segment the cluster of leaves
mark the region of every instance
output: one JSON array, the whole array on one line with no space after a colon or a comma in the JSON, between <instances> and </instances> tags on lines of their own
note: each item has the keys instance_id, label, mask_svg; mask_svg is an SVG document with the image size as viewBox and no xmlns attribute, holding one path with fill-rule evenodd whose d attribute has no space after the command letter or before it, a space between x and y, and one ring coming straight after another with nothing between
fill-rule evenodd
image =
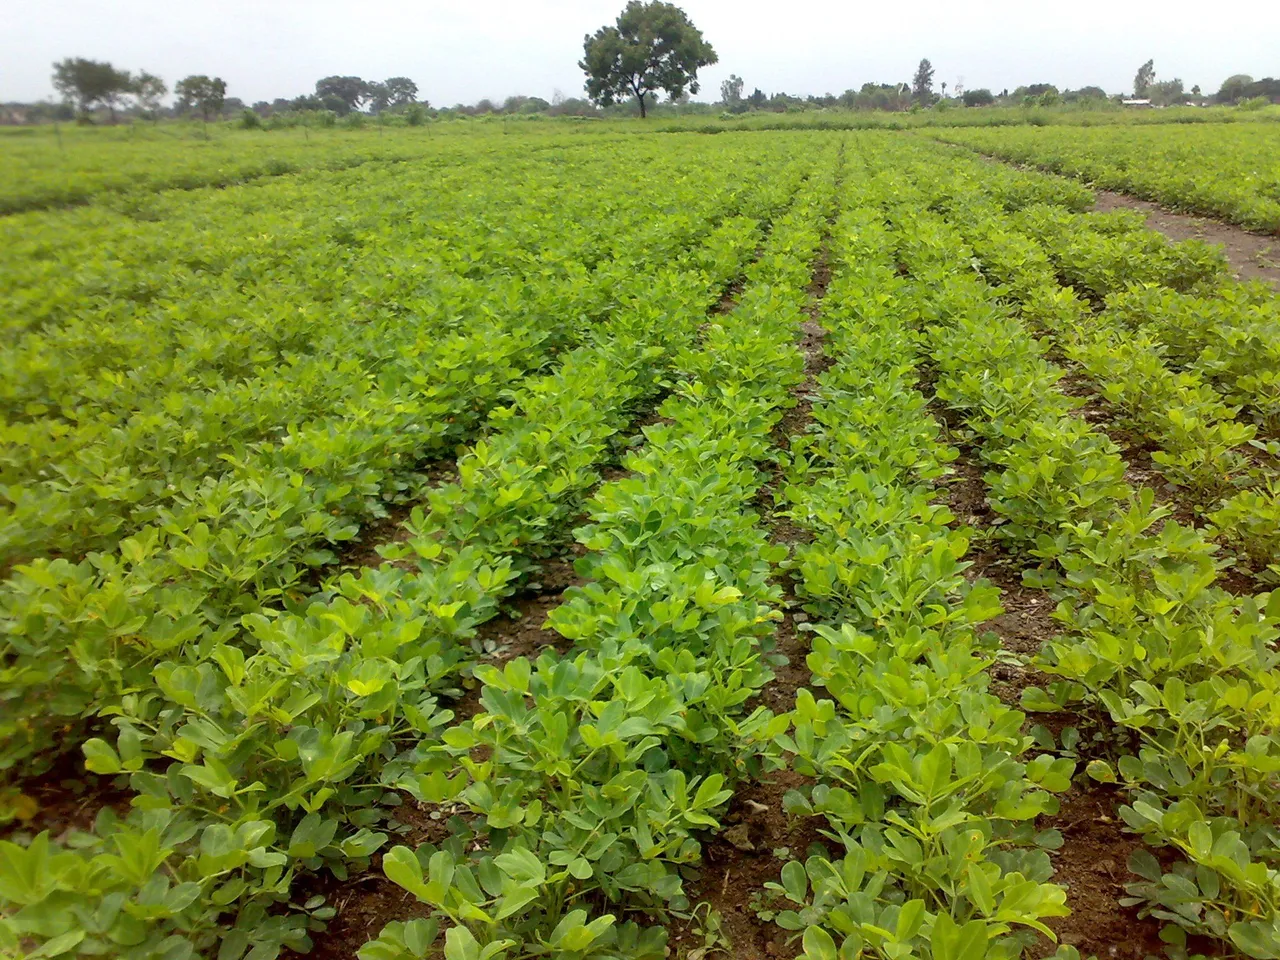
<instances>
[{"instance_id":1,"label":"cluster of leaves","mask_svg":"<svg viewBox=\"0 0 1280 960\"><path fill-rule=\"evenodd\" d=\"M1226 281L1199 280L1197 295L1180 294L1151 280L1093 291L1106 297L1104 309L1096 310L1070 288L1058 286L1057 274L1072 270L1073 254L1091 248L1120 248L1135 234L1108 230L1110 218L1072 219L1038 209L1006 219L986 209L958 223L984 264L984 272L1000 281L1002 293L1019 305L1023 318L1055 339L1061 351L1093 381L1121 427L1143 442L1157 447L1150 456L1167 481L1186 491L1195 507L1212 518L1218 538L1235 548L1265 579L1280 547L1280 505L1275 498L1275 466L1267 445L1255 439L1258 430L1273 431L1280 350L1271 300L1263 291ZM1254 424L1236 419L1242 409L1253 415ZM1030 217L1034 239L1021 228Z\"/></svg>"},{"instance_id":2,"label":"cluster of leaves","mask_svg":"<svg viewBox=\"0 0 1280 960\"><path fill-rule=\"evenodd\" d=\"M82 559L41 559L19 566L0 594L10 652L2 682L10 708L6 720L5 766L49 748L52 731L72 718L96 712L118 692L145 682L154 661L172 651L219 643L236 630L236 617L291 601L313 568L332 562L334 546L354 537L358 523L385 513L384 498L406 491L421 460L446 453L475 430L516 381L533 366L593 333L592 319L622 312L621 329L651 313L654 270L724 279L732 275L745 236L742 222L708 235L711 223L740 205L779 203L775 191L739 202L736 187L713 190L688 185L702 195L637 202L651 216L670 202L686 207L659 231L637 215L635 240L674 259L673 266L638 272L631 254L600 260L589 270L572 258L541 285L497 277L490 297L474 303L475 315L462 314L466 296L480 285L459 279L438 309L470 322L459 330L442 318L439 336L415 328L411 342L389 317L375 349L387 356L367 370L355 362L334 370L355 387L345 409L304 422L247 448L213 434L206 457L229 468L200 479L173 477L141 451L109 473L120 481L106 490L89 475L45 498L11 486L12 517L48 514L56 498L99 501L90 514L103 517L111 549ZM118 497L153 495L167 498L154 521L136 532L118 529ZM255 406L245 396L235 405L222 402L213 411L225 420ZM286 356L263 383L287 385L291 366ZM688 304L690 283L672 284L673 303ZM192 411L183 406L171 421L178 439ZM35 472L38 460L22 460L14 469ZM313 380L324 386L323 365ZM682 248L703 241L691 254Z\"/></svg>"},{"instance_id":3,"label":"cluster of leaves","mask_svg":"<svg viewBox=\"0 0 1280 960\"><path fill-rule=\"evenodd\" d=\"M1062 838L1033 830L1036 816L1058 809L1052 793L1068 786L1073 764L1047 756L1023 758L1033 741L1019 732L1024 718L985 689L989 657L974 627L1000 611L994 587L965 580L967 538L951 529L948 510L931 502L935 482L945 477L956 452L945 444L915 383L922 339L917 331L927 294L898 275L895 262L896 233L886 229L879 204L902 189L893 176L871 179L853 210L837 222L834 247L837 268L822 309L832 367L821 376L811 435L794 438L786 497L794 522L813 533L813 542L798 549L792 569L807 609L830 624L818 625L808 661L815 683L833 698L820 701L801 689L789 732L773 742L795 769L816 779L815 786L787 794L788 812L825 818L824 836L844 852L838 859L825 852L786 865L767 913L785 929L803 932L804 956L815 960L840 957L1015 957L1041 934L1052 935L1044 919L1065 914L1065 891L1052 883L1048 853Z\"/></svg>"},{"instance_id":4,"label":"cluster of leaves","mask_svg":"<svg viewBox=\"0 0 1280 960\"><path fill-rule=\"evenodd\" d=\"M575 340L626 291L645 254L673 258L732 202L733 189L657 188L671 172L660 168L627 205L584 185L582 199L553 240L542 229L570 186L558 174L544 178L542 190L500 178L481 194L463 192L469 178L450 172L449 199L423 219L386 225L398 192L427 186L402 170L361 171L324 184L274 183L250 220L210 200L186 211L183 226L106 226L88 236L31 234L13 253L14 342L3 358L7 375L0 397L8 422L4 484L8 510L0 561L14 562L40 552L74 557L110 546L167 510L180 516L183 485L239 472L286 471L289 458L307 465L325 454L324 441L347 421L375 422L381 409L403 405L406 416L374 446L387 456L442 456L481 420L509 381ZM74 276L35 252L53 242L60 261L92 250L96 241L104 246ZM621 158L594 162L578 174L604 183L627 168ZM209 242L201 214L237 231L223 242ZM508 177L534 176L540 168L532 162L507 169ZM486 349L494 353L493 375L485 376ZM423 368L443 371L424 383Z\"/></svg>"},{"instance_id":5,"label":"cluster of leaves","mask_svg":"<svg viewBox=\"0 0 1280 960\"><path fill-rule=\"evenodd\" d=\"M1044 645L1035 666L1058 679L1046 689L1028 688L1022 704L1032 710L1084 709L1106 723L1118 764L1096 757L1088 769L1098 779L1123 782L1131 802L1121 810L1126 823L1150 844L1178 855L1164 868L1150 852L1137 855L1130 867L1145 880L1129 887L1134 902L1169 924L1164 935L1174 951L1183 950L1189 933L1217 937L1250 957L1268 958L1280 951L1280 855L1274 823L1280 810L1280 747L1273 711L1280 595L1237 598L1213 584L1220 564L1204 534L1173 521L1148 490L1135 491L1124 481L1124 465L1114 444L1070 412L1076 403L1059 388L1063 370L1045 359L1046 349L978 274L955 276L951 264L975 259L956 228L918 208L900 222L909 236L900 253L909 270L931 291L939 323L931 332L938 396L962 415L981 442L992 508L1007 521L1000 531L1012 548L1042 563L1027 579L1060 599L1054 615L1065 632Z\"/></svg>"},{"instance_id":6,"label":"cluster of leaves","mask_svg":"<svg viewBox=\"0 0 1280 960\"><path fill-rule=\"evenodd\" d=\"M334 171L363 165L412 160L429 161L450 144L415 136L389 134L375 138L322 130L265 137L249 134L223 133L213 140L133 128L127 135L99 130L64 130L59 141L47 136L2 138L0 150L11 173L0 190L0 216L98 202L134 211L142 209L158 191L225 187L289 173Z\"/></svg>"},{"instance_id":7,"label":"cluster of leaves","mask_svg":"<svg viewBox=\"0 0 1280 960\"><path fill-rule=\"evenodd\" d=\"M950 142L965 144L983 152L1089 181L1105 188L1127 192L1178 209L1224 217L1253 229L1280 233L1280 174L1275 167L1276 133L1271 124L1173 124L1139 125L1084 126L955 128L933 134Z\"/></svg>"},{"instance_id":8,"label":"cluster of leaves","mask_svg":"<svg viewBox=\"0 0 1280 960\"><path fill-rule=\"evenodd\" d=\"M282 947L306 948L308 926L324 922L326 908L303 904L281 914L298 872L326 869L340 876L363 869L383 843L389 787L436 796L442 729L453 716L435 698L475 658L469 641L525 569L567 535L576 500L599 479L598 464L612 455L613 439L692 342L708 308L757 247L758 223L788 201L809 161L791 161L789 168L768 170L770 184L709 192L701 221L673 215L670 234L699 241L690 251L673 244L668 262L621 278L605 260L609 307L603 323L580 330L584 345L562 354L550 373L523 381L488 417L486 438L458 460L458 480L437 488L410 521L408 541L382 551L394 562L342 575L308 600L250 589L247 604L227 603L217 618L208 613L219 604L197 579L125 579L150 563L161 570L190 557L150 532L122 540L119 563L102 553L68 569L79 577L57 588L58 561L18 572L29 589L7 613L15 669L5 672L10 703L27 705L6 745L12 762L44 745L34 728L54 691L63 710L113 718L111 735L85 742L86 765L97 774L128 774L135 810L124 820L104 812L91 835L75 835L73 851L55 851L45 838L6 850L16 869L5 876L3 937L41 941L45 955L101 952L109 942L122 956L189 956L222 936L224 957L270 957ZM669 777L661 787L692 816L722 800L719 787L680 799L679 783ZM86 604L81 618L63 620L49 613L54 602ZM288 490L301 488L326 464L320 459ZM757 217L728 216L716 227L708 219L739 207ZM275 504L266 502L258 525L275 522ZM109 869L120 857L132 858L129 873ZM142 602L157 603L159 612L143 617Z\"/></svg>"},{"instance_id":9,"label":"cluster of leaves","mask_svg":"<svg viewBox=\"0 0 1280 960\"><path fill-rule=\"evenodd\" d=\"M624 458L631 475L603 484L587 505L592 522L575 533L587 552L576 564L587 585L570 589L547 623L577 648L571 657L544 652L535 664L518 657L501 669L481 667L481 714L447 731L438 745L424 744L392 784L426 801L458 803L467 810L475 841L394 849L383 860L387 876L433 908L433 919L389 927L360 953L367 960L405 960L429 955L440 919L453 924L443 947L448 960L477 956L661 957L666 934L621 921L625 910L656 915L689 909L682 882L702 856L694 830L716 829L732 783L752 770L744 742L763 742L784 726L763 707L746 716L746 703L773 676L768 657L780 593L770 574L786 550L772 547L749 506L764 478L755 463L770 457L770 435L803 375L803 357L794 342L803 316L810 265L835 188L829 169L801 187L791 211L777 218L734 308L709 322L700 343L674 351L672 393L658 410L665 422L645 428L646 446Z\"/></svg>"}]
</instances>

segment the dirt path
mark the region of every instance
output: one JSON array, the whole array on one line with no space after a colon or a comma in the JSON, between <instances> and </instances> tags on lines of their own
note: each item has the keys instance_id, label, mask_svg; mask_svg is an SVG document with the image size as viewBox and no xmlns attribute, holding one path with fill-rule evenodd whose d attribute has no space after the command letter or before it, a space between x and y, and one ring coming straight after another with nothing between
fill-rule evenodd
<instances>
[{"instance_id":1,"label":"dirt path","mask_svg":"<svg viewBox=\"0 0 1280 960\"><path fill-rule=\"evenodd\" d=\"M1198 239L1221 247L1236 278L1244 281L1261 280L1280 292L1280 237L1254 234L1232 224L1216 219L1171 211L1149 201L1087 184L1096 195L1095 212L1109 212L1122 209L1135 210L1145 215L1147 227L1175 241ZM982 152L966 145L940 140L935 142L949 145L991 163L1000 164L1052 176L1062 176L1032 165L1019 163Z\"/></svg>"},{"instance_id":2,"label":"dirt path","mask_svg":"<svg viewBox=\"0 0 1280 960\"><path fill-rule=\"evenodd\" d=\"M1135 210L1146 215L1147 227L1177 241L1199 239L1222 247L1233 273L1239 280L1262 280L1280 292L1280 238L1253 234L1239 227L1213 219L1169 211L1153 203L1123 194L1095 188L1097 202L1094 209L1098 212L1109 212L1122 209Z\"/></svg>"},{"instance_id":3,"label":"dirt path","mask_svg":"<svg viewBox=\"0 0 1280 960\"><path fill-rule=\"evenodd\" d=\"M796 954L796 949L787 945L788 933L758 918L755 899L764 893L765 883L777 882L783 865L790 859L803 860L808 847L821 841L817 819L787 816L782 806L786 793L813 782L789 769L767 772L742 783L723 819L724 830L705 845L703 877L689 888L692 901L709 905L718 921L719 949L731 948L735 960L764 960ZM791 437L803 435L812 421L811 408L819 388L818 375L832 363L823 349L826 332L818 320L831 276L829 240L834 219L829 217L821 248L814 262L808 293L808 319L801 324L798 345L805 358L805 380L793 390L797 404L786 412L772 433L775 448L789 452ZM779 575L784 594L782 622L778 626L776 652L786 656L787 664L775 666L775 679L760 693L758 704L780 714L794 709L797 691L812 679L805 660L809 647L809 635L798 628L809 619L795 594L790 576ZM785 472L778 464L760 493L759 509L769 528L771 542L792 545L808 540L808 534L776 513L784 504L779 500ZM695 956L703 934L695 925L672 925L669 929L673 956Z\"/></svg>"}]
</instances>

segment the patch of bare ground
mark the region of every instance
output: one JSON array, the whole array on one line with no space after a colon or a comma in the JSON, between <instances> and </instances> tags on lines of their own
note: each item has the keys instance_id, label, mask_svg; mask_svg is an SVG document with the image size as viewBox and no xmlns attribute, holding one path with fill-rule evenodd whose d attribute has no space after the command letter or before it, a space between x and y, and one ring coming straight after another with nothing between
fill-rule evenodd
<instances>
[{"instance_id":1,"label":"patch of bare ground","mask_svg":"<svg viewBox=\"0 0 1280 960\"><path fill-rule=\"evenodd\" d=\"M543 564L537 578L526 583L504 605L503 613L477 627L477 639L483 651L478 662L500 667L519 656L535 660L548 648L564 654L572 644L546 625L548 613L563 602L565 591L571 587L584 585L585 581L574 570L572 559L551 560ZM451 705L458 719L466 720L480 712L480 685L471 679L460 698ZM581 556L586 550L576 543L569 550L570 556Z\"/></svg>"},{"instance_id":2,"label":"patch of bare ground","mask_svg":"<svg viewBox=\"0 0 1280 960\"><path fill-rule=\"evenodd\" d=\"M747 960L795 955L796 949L787 946L787 934L771 922L758 920L756 903L764 892L764 883L778 880L783 865L790 859L803 859L809 846L820 841L818 820L788 818L781 809L785 792L812 783L810 779L787 769L751 780L740 787L723 821L724 829L705 843L703 875L689 888L692 903L708 903L720 918L722 933L735 956ZM812 421L811 409L819 387L817 378L833 362L824 352L825 331L817 319L831 276L828 246L824 243L815 261L809 291L808 319L801 324L799 346L805 361L805 379L794 389L796 404L786 411L772 433L775 448L789 452L791 438L806 433ZM809 620L788 576L777 579L784 592L783 616L775 635L775 652L786 660L774 666L775 678L748 707L763 705L778 713L793 710L797 691L811 680L805 660L809 647L808 636L800 627ZM811 535L782 515L781 488L785 481L783 459L772 465L758 499L766 519L771 543L790 545L806 542ZM670 928L673 955L700 945L696 927L674 923Z\"/></svg>"},{"instance_id":3,"label":"patch of bare ground","mask_svg":"<svg viewBox=\"0 0 1280 960\"><path fill-rule=\"evenodd\" d=\"M1083 957L1095 956L1112 960L1135 960L1164 954L1159 936L1160 923L1150 918L1139 918L1136 908L1123 906L1119 901L1126 896L1124 885L1140 879L1127 870L1128 857L1143 844L1133 835L1125 831L1116 811L1121 800L1111 787L1078 781L1062 797L1057 815L1039 818L1039 829L1057 828L1063 835L1063 846L1053 855L1054 881L1067 887L1067 903L1072 915L1046 921L1062 944L1075 946Z\"/></svg>"},{"instance_id":4,"label":"patch of bare ground","mask_svg":"<svg viewBox=\"0 0 1280 960\"><path fill-rule=\"evenodd\" d=\"M429 917L432 908L384 877L380 853L374 856L371 869L364 874L341 880L329 874L310 875L305 878L306 890L300 899L321 894L337 912L324 931L312 934L314 948L305 956L310 960L354 960L362 945L377 937L387 923ZM404 794L401 805L393 809L391 819L381 828L393 836L382 852L401 844L414 848L423 843L441 844L448 836L466 829L461 807L420 802ZM304 956L286 952L286 956Z\"/></svg>"},{"instance_id":5,"label":"patch of bare ground","mask_svg":"<svg viewBox=\"0 0 1280 960\"><path fill-rule=\"evenodd\" d=\"M341 569L360 567L377 567L387 562L378 551L379 546L406 541L410 535L404 525L416 505L426 504L426 493L432 488L453 482L457 479L456 460L444 459L430 462L418 472L416 480L420 493L410 501L393 503L388 506L386 515L365 523L356 537L342 545L335 562L317 571L316 581Z\"/></svg>"},{"instance_id":6,"label":"patch of bare ground","mask_svg":"<svg viewBox=\"0 0 1280 960\"><path fill-rule=\"evenodd\" d=\"M821 821L815 818L791 818L783 812L783 796L810 781L792 771L784 770L764 775L740 788L723 820L724 830L703 844L704 862L700 877L688 885L691 904L707 903L720 917L723 934L731 946L732 956L745 960L795 956L798 950L787 946L788 934L771 922L760 921L755 912L766 882L778 882L782 868L789 859L803 860L812 844L826 845L818 831ZM681 956L681 948L699 947L696 932L677 922L669 927L673 956Z\"/></svg>"},{"instance_id":7,"label":"patch of bare ground","mask_svg":"<svg viewBox=\"0 0 1280 960\"><path fill-rule=\"evenodd\" d=\"M1174 241L1194 239L1217 245L1221 248L1236 279L1263 281L1280 291L1280 237L1250 233L1242 228L1214 219L1170 211L1156 204L1124 194L1093 187L1097 200L1094 211L1109 212L1117 210L1134 210L1145 215L1147 228L1157 231Z\"/></svg>"},{"instance_id":8,"label":"patch of bare ground","mask_svg":"<svg viewBox=\"0 0 1280 960\"><path fill-rule=\"evenodd\" d=\"M109 808L122 817L127 814L133 793L127 786L125 777L100 776L85 770L83 757L78 749L59 755L47 771L18 781L12 789L23 798L14 804L23 816L0 826L0 838L17 840L48 831L53 842L63 842L72 831L90 832L98 813Z\"/></svg>"},{"instance_id":9,"label":"patch of bare ground","mask_svg":"<svg viewBox=\"0 0 1280 960\"><path fill-rule=\"evenodd\" d=\"M1134 960L1162 953L1157 920L1139 918L1135 909L1121 905L1124 884L1138 879L1127 871L1128 856L1142 843L1125 831L1117 813L1118 797L1112 788L1092 783L1079 771L1057 814L1040 818L1039 829L1057 828L1063 835L1063 846L1052 854L1056 882L1066 887L1070 916L1048 921L1061 943L1077 947L1082 955L1117 960ZM972 580L984 578L1000 588L1003 612L978 628L996 634L1003 651L990 669L991 692L1009 706L1018 707L1025 688L1046 685L1052 678L1033 668L1033 656L1060 631L1052 616L1056 604L1046 592L1022 584L1022 561L1006 552L993 537L983 535L976 540L968 558L973 563L966 575ZM981 531L993 531L998 520L987 499L983 470L975 451L958 433L950 441L961 451L943 494L957 524ZM1068 725L1087 732L1090 720L1070 711L1028 714L1024 730L1043 725L1057 740ZM940 422L958 427L954 415L934 401L933 409ZM1044 955L1053 951L1045 939Z\"/></svg>"}]
</instances>

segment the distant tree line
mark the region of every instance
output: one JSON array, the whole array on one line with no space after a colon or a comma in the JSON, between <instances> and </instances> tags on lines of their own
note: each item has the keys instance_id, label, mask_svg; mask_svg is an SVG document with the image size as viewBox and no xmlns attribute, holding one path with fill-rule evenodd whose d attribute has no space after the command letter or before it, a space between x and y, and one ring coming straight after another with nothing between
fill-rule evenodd
<instances>
[{"instance_id":1,"label":"distant tree line","mask_svg":"<svg viewBox=\"0 0 1280 960\"><path fill-rule=\"evenodd\" d=\"M0 123L103 118L115 123L120 114L157 121L163 117L192 117L207 121L238 116L247 127L318 115L324 123L346 118L356 126L367 116L400 115L400 123L419 124L429 117L494 116L560 116L603 117L650 113L657 105L663 113L834 110L890 111L993 106L1045 106L1114 102L1124 98L1092 85L1068 90L1042 81L996 92L986 88L964 89L962 82L935 84L936 70L928 58L921 59L909 82L868 82L840 93L801 96L780 91L768 94L734 74L722 82L715 104L691 101L699 91L697 69L717 62L716 53L681 8L662 0L631 0L616 21L584 37L584 59L578 64L586 75L587 98L565 96L557 90L551 100L523 95L433 109L412 79L401 76L378 81L336 74L317 80L311 93L248 104L227 93L227 83L220 77L194 73L174 83L172 105L162 104L171 91L163 79L145 70L130 73L108 62L76 57L54 63L52 80L61 102L0 105ZM1238 74L1228 78L1216 94L1204 96L1197 85L1187 91L1181 78L1158 80L1153 60L1146 61L1136 72L1132 97L1160 106L1280 102L1280 80Z\"/></svg>"}]
</instances>

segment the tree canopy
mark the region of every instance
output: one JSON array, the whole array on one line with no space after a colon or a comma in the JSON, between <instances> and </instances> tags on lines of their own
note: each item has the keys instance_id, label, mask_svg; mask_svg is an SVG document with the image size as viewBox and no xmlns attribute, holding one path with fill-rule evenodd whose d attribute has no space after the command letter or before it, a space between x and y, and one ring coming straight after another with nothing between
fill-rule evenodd
<instances>
[{"instance_id":1,"label":"tree canopy","mask_svg":"<svg viewBox=\"0 0 1280 960\"><path fill-rule=\"evenodd\" d=\"M157 118L159 112L161 99L168 93L168 86L161 78L143 70L138 73L133 79L131 91L135 96L141 109Z\"/></svg>"},{"instance_id":2,"label":"tree canopy","mask_svg":"<svg viewBox=\"0 0 1280 960\"><path fill-rule=\"evenodd\" d=\"M359 77L334 75L318 80L315 85L315 96L323 102L326 107L341 115L345 115L357 109L370 98L369 84Z\"/></svg>"},{"instance_id":3,"label":"tree canopy","mask_svg":"<svg viewBox=\"0 0 1280 960\"><path fill-rule=\"evenodd\" d=\"M698 69L718 62L715 51L681 9L673 4L654 0L647 3L631 0L613 26L605 26L584 38L584 59L578 64L587 76L586 87L589 97L599 105L609 106L631 95L636 97L642 118L646 116L646 98L660 90L674 100L699 90L696 74Z\"/></svg>"},{"instance_id":4,"label":"tree canopy","mask_svg":"<svg viewBox=\"0 0 1280 960\"><path fill-rule=\"evenodd\" d=\"M730 111L736 111L745 107L743 100L744 80L735 74L731 74L729 78L721 82L721 101Z\"/></svg>"},{"instance_id":5,"label":"tree canopy","mask_svg":"<svg viewBox=\"0 0 1280 960\"><path fill-rule=\"evenodd\" d=\"M917 102L927 105L933 101L933 86L934 68L929 59L925 58L920 61L912 81L912 91L913 97Z\"/></svg>"},{"instance_id":6,"label":"tree canopy","mask_svg":"<svg viewBox=\"0 0 1280 960\"><path fill-rule=\"evenodd\" d=\"M216 77L211 78L205 75L191 75L178 82L173 90L177 98L177 110L184 111L197 110L205 122L220 113L224 105L227 86L223 79Z\"/></svg>"},{"instance_id":7,"label":"tree canopy","mask_svg":"<svg viewBox=\"0 0 1280 960\"><path fill-rule=\"evenodd\" d=\"M1150 59L1140 67L1135 76L1134 85L1134 96L1138 98L1146 97L1149 89L1155 79L1154 61Z\"/></svg>"},{"instance_id":8,"label":"tree canopy","mask_svg":"<svg viewBox=\"0 0 1280 960\"><path fill-rule=\"evenodd\" d=\"M134 80L128 71L117 70L108 62L75 57L62 60L53 64L53 85L66 101L73 102L81 112L86 112L98 105L108 106L114 121L115 109L121 97L133 91Z\"/></svg>"}]
</instances>

